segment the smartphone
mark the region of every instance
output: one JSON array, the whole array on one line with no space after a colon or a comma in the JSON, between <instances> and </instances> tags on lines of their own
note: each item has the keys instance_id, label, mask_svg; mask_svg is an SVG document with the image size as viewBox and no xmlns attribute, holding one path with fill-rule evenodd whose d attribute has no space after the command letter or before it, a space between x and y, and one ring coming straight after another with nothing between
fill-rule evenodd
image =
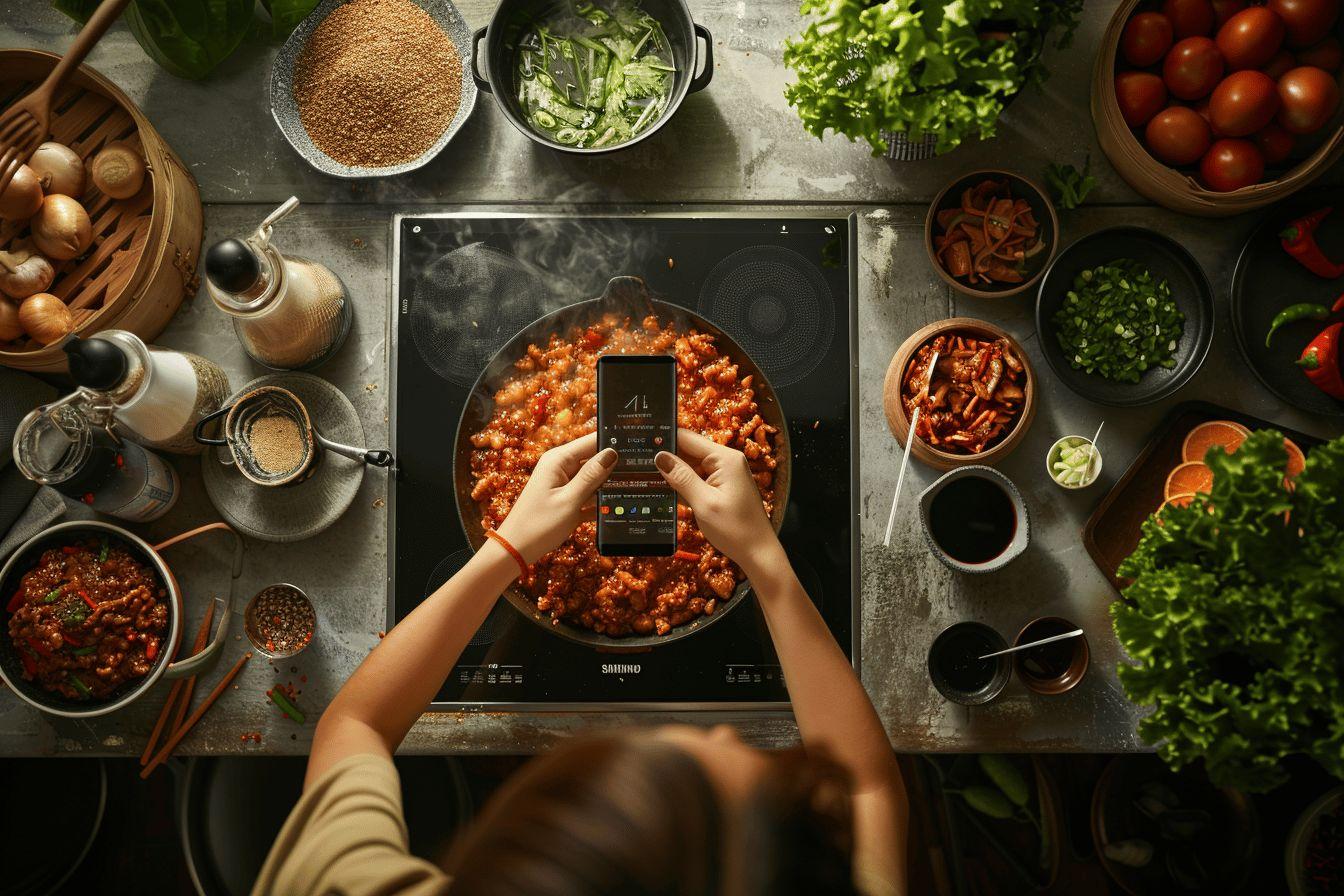
<instances>
[{"instance_id":1,"label":"smartphone","mask_svg":"<svg viewBox=\"0 0 1344 896\"><path fill-rule=\"evenodd\" d=\"M620 459L597 495L597 542L601 556L666 556L675 553L677 540L677 495L665 482L653 461L660 451L676 452L677 412L676 362L670 355L605 355L597 363L598 423L599 450L611 447L617 451Z\"/></svg>"}]
</instances>

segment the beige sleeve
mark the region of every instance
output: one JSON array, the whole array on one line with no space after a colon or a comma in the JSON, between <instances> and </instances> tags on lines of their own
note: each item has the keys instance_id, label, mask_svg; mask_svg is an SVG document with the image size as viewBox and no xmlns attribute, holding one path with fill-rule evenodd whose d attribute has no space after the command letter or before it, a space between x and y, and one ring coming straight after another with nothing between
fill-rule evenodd
<instances>
[{"instance_id":1,"label":"beige sleeve","mask_svg":"<svg viewBox=\"0 0 1344 896\"><path fill-rule=\"evenodd\" d=\"M252 896L440 896L447 893L450 881L446 874L434 864L410 855L398 774L390 758L367 754L346 758L303 793L274 844L252 892Z\"/></svg>"}]
</instances>

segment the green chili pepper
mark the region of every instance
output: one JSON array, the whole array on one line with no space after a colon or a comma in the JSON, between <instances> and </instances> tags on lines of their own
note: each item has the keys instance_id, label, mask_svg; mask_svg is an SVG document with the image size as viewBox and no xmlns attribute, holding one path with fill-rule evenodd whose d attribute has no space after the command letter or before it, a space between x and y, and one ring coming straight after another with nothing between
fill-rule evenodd
<instances>
[{"instance_id":1,"label":"green chili pepper","mask_svg":"<svg viewBox=\"0 0 1344 896\"><path fill-rule=\"evenodd\" d=\"M273 688L267 691L268 696L282 711L287 716L297 723L302 724L305 722L305 714L301 711L276 688Z\"/></svg>"},{"instance_id":2,"label":"green chili pepper","mask_svg":"<svg viewBox=\"0 0 1344 896\"><path fill-rule=\"evenodd\" d=\"M104 538L101 543L101 548L98 557L99 564L105 562L107 559L109 551L109 542Z\"/></svg>"},{"instance_id":3,"label":"green chili pepper","mask_svg":"<svg viewBox=\"0 0 1344 896\"><path fill-rule=\"evenodd\" d=\"M76 649L72 651L72 655L77 656L85 656L90 655L96 652L97 648L93 646L88 646Z\"/></svg>"},{"instance_id":4,"label":"green chili pepper","mask_svg":"<svg viewBox=\"0 0 1344 896\"><path fill-rule=\"evenodd\" d=\"M1291 323L1303 320L1311 320L1322 321L1327 319L1332 311L1324 305L1313 303L1298 303L1286 307L1275 316L1265 338L1265 346L1269 347L1273 334L1281 327Z\"/></svg>"},{"instance_id":5,"label":"green chili pepper","mask_svg":"<svg viewBox=\"0 0 1344 896\"><path fill-rule=\"evenodd\" d=\"M91 691L85 683L75 675L68 675L67 678L70 682L81 695L82 696L87 697L91 695Z\"/></svg>"},{"instance_id":6,"label":"green chili pepper","mask_svg":"<svg viewBox=\"0 0 1344 896\"><path fill-rule=\"evenodd\" d=\"M53 603L61 594L63 586L59 586L51 591L43 598L43 603Z\"/></svg>"}]
</instances>

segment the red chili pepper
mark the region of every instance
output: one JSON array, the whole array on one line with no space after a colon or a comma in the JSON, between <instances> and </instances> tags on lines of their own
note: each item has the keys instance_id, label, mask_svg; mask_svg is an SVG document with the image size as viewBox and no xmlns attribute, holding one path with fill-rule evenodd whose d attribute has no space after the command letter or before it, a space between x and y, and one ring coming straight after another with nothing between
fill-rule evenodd
<instances>
[{"instance_id":1,"label":"red chili pepper","mask_svg":"<svg viewBox=\"0 0 1344 896\"><path fill-rule=\"evenodd\" d=\"M159 641L156 639L151 639L146 643L145 654L146 659L153 661L157 655L159 646Z\"/></svg>"},{"instance_id":2,"label":"red chili pepper","mask_svg":"<svg viewBox=\"0 0 1344 896\"><path fill-rule=\"evenodd\" d=\"M53 653L47 646L32 638L25 638L28 645L39 654L45 657L52 657Z\"/></svg>"},{"instance_id":3,"label":"red chili pepper","mask_svg":"<svg viewBox=\"0 0 1344 896\"><path fill-rule=\"evenodd\" d=\"M1339 313L1344 312L1344 293L1342 293L1335 301L1331 307L1331 313Z\"/></svg>"},{"instance_id":4,"label":"red chili pepper","mask_svg":"<svg viewBox=\"0 0 1344 896\"><path fill-rule=\"evenodd\" d=\"M80 589L78 593L85 604L91 609L96 611L99 605L93 601L86 590Z\"/></svg>"},{"instance_id":5,"label":"red chili pepper","mask_svg":"<svg viewBox=\"0 0 1344 896\"><path fill-rule=\"evenodd\" d=\"M677 550L672 557L675 559L696 562L700 559L700 555L696 553L684 550Z\"/></svg>"},{"instance_id":6,"label":"red chili pepper","mask_svg":"<svg viewBox=\"0 0 1344 896\"><path fill-rule=\"evenodd\" d=\"M83 642L74 636L67 633L63 633L63 640L68 644L75 647L80 647L84 646Z\"/></svg>"},{"instance_id":7,"label":"red chili pepper","mask_svg":"<svg viewBox=\"0 0 1344 896\"><path fill-rule=\"evenodd\" d=\"M1336 323L1327 327L1309 343L1296 363L1303 369L1307 377L1318 389L1336 399L1344 401L1344 373L1341 369L1340 344L1344 323Z\"/></svg>"},{"instance_id":8,"label":"red chili pepper","mask_svg":"<svg viewBox=\"0 0 1344 896\"><path fill-rule=\"evenodd\" d=\"M20 651L19 656L27 677L32 678L36 676L37 672L37 666L35 658L27 651Z\"/></svg>"},{"instance_id":9,"label":"red chili pepper","mask_svg":"<svg viewBox=\"0 0 1344 896\"><path fill-rule=\"evenodd\" d=\"M67 545L61 548L62 552L67 555L76 555L82 552L82 548L77 546Z\"/></svg>"},{"instance_id":10,"label":"red chili pepper","mask_svg":"<svg viewBox=\"0 0 1344 896\"><path fill-rule=\"evenodd\" d=\"M16 612L24 605L24 591L21 589L16 591L9 602L6 607L6 611L11 614Z\"/></svg>"},{"instance_id":11,"label":"red chili pepper","mask_svg":"<svg viewBox=\"0 0 1344 896\"><path fill-rule=\"evenodd\" d=\"M93 504L95 499L93 493L85 493L85 494L82 498L83 502L89 505Z\"/></svg>"},{"instance_id":12,"label":"red chili pepper","mask_svg":"<svg viewBox=\"0 0 1344 896\"><path fill-rule=\"evenodd\" d=\"M1332 212L1332 207L1325 207L1293 220L1279 235L1283 249L1292 257L1309 270L1321 277L1333 279L1344 275L1344 265L1337 264L1327 257L1316 241L1315 232L1323 221Z\"/></svg>"}]
</instances>

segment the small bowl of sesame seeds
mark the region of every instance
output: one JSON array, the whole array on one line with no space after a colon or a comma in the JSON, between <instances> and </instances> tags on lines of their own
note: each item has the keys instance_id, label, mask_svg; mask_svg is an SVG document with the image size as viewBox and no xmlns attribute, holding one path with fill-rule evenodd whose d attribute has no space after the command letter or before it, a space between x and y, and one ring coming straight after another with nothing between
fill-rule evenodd
<instances>
[{"instance_id":1,"label":"small bowl of sesame seeds","mask_svg":"<svg viewBox=\"0 0 1344 896\"><path fill-rule=\"evenodd\" d=\"M266 586L247 603L244 618L244 630L249 640L257 651L271 659L292 657L303 651L312 641L316 626L316 616L312 603L302 590L291 584L280 583Z\"/></svg>"},{"instance_id":2,"label":"small bowl of sesame seeds","mask_svg":"<svg viewBox=\"0 0 1344 896\"><path fill-rule=\"evenodd\" d=\"M403 174L427 164L450 142L474 109L478 89L471 75L472 35L458 9L448 0L322 0L291 34L278 53L271 71L270 100L272 115L291 146L318 171L340 178L371 178Z\"/></svg>"}]
</instances>

